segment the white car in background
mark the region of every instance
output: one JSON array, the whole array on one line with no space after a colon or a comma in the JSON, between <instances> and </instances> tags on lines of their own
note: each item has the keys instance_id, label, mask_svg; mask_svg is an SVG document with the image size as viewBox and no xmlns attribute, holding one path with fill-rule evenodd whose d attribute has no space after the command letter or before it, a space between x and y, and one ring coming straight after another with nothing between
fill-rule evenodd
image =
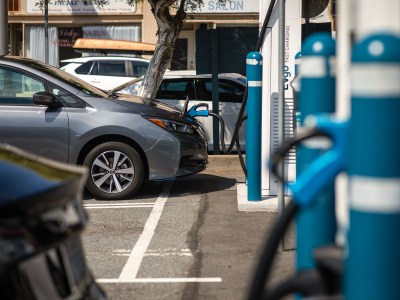
<instances>
[{"instance_id":1,"label":"white car in background","mask_svg":"<svg viewBox=\"0 0 400 300\"><path fill-rule=\"evenodd\" d=\"M87 56L89 57L84 57L69 59L61 61L61 70L65 71L103 90L110 90L145 74L149 65L150 61L146 59L137 57L115 56Z\"/></svg>"},{"instance_id":2,"label":"white car in background","mask_svg":"<svg viewBox=\"0 0 400 300\"><path fill-rule=\"evenodd\" d=\"M190 100L188 110L193 105L201 103L207 103L211 112L213 107L212 98L212 78L211 74L196 75L195 70L191 71L167 71L164 76L155 98L160 101L182 109L184 105L187 95ZM219 115L223 118L225 125L225 136L224 141L227 148L231 141L244 96L246 85L246 77L235 73L220 73L218 80L219 106ZM136 95L142 83L142 77L126 83L114 89L114 92ZM213 151L213 116L206 117L196 117L203 125L208 141L209 150ZM239 140L242 150L245 151L245 126L244 122L239 131Z\"/></svg>"}]
</instances>

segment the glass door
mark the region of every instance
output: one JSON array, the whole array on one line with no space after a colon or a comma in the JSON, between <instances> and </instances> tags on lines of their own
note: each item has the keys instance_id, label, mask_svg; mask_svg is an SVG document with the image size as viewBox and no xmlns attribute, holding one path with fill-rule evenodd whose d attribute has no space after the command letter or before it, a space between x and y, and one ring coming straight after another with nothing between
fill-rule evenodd
<instances>
[{"instance_id":1,"label":"glass door","mask_svg":"<svg viewBox=\"0 0 400 300\"><path fill-rule=\"evenodd\" d=\"M195 44L194 33L193 31L182 31L179 36L175 44L175 48L171 65L171 70L196 70L194 55Z\"/></svg>"}]
</instances>

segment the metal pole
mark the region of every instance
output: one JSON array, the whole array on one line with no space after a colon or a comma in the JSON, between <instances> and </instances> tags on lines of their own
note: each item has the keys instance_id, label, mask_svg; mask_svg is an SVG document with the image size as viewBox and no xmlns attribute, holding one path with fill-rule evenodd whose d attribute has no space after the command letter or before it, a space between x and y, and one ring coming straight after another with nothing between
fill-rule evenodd
<instances>
[{"instance_id":1,"label":"metal pole","mask_svg":"<svg viewBox=\"0 0 400 300\"><path fill-rule=\"evenodd\" d=\"M351 36L354 19L352 5L353 0L348 1L336 1L337 11L336 28L341 28L336 32L337 52L336 57L337 73L341 75L336 77L336 116L341 120L348 120L350 116L350 71ZM348 178L347 173L343 172L337 176L335 185L336 205L336 214L338 230L336 238L336 243L344 247L345 244L348 225Z\"/></svg>"},{"instance_id":2,"label":"metal pole","mask_svg":"<svg viewBox=\"0 0 400 300\"><path fill-rule=\"evenodd\" d=\"M8 44L9 46L8 39L8 1L1 1L0 14L0 56L3 56L8 54Z\"/></svg>"},{"instance_id":3,"label":"metal pole","mask_svg":"<svg viewBox=\"0 0 400 300\"><path fill-rule=\"evenodd\" d=\"M44 5L45 5L44 10L44 14L45 20L44 25L45 43L45 63L49 63L49 49L48 32L48 0L45 0Z\"/></svg>"},{"instance_id":4,"label":"metal pole","mask_svg":"<svg viewBox=\"0 0 400 300\"><path fill-rule=\"evenodd\" d=\"M262 84L262 55L258 52L252 52L247 55L246 64L246 72L248 91L248 98L246 110L247 110L248 118L246 122L246 163L247 169L248 201L258 201L262 200L261 191L261 130Z\"/></svg>"},{"instance_id":5,"label":"metal pole","mask_svg":"<svg viewBox=\"0 0 400 300\"><path fill-rule=\"evenodd\" d=\"M279 53L278 59L279 71L278 70L279 85L278 94L279 92L278 103L278 140L280 146L285 142L284 130L285 132L284 123L284 103L285 99L284 88L284 82L285 78L284 75L285 59L284 55L285 49L285 0L280 0L279 3L279 45L278 49ZM284 182L278 182L278 190L277 194L278 198L278 216L282 215L285 209L284 188ZM284 168L285 164L284 159L279 167L279 172L284 179L285 177L284 172ZM284 250L284 238L282 238L282 250Z\"/></svg>"},{"instance_id":6,"label":"metal pole","mask_svg":"<svg viewBox=\"0 0 400 300\"><path fill-rule=\"evenodd\" d=\"M212 81L212 105L213 105L212 109L213 113L219 115L219 104L218 81L218 34L217 29L211 29L211 59ZM220 147L219 122L217 118L213 118L213 154L220 154Z\"/></svg>"}]
</instances>

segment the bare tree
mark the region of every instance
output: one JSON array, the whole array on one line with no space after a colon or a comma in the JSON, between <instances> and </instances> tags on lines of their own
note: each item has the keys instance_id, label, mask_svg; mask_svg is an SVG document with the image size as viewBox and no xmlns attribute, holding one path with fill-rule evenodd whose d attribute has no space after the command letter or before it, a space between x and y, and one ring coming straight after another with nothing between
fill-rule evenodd
<instances>
[{"instance_id":1,"label":"bare tree","mask_svg":"<svg viewBox=\"0 0 400 300\"><path fill-rule=\"evenodd\" d=\"M147 0L150 3L152 12L154 16L158 27L157 32L158 37L154 54L151 59L150 64L139 93L143 97L153 99L162 80L163 75L172 61L175 43L180 33L185 20L187 11L195 11L204 5L204 0ZM51 3L51 0L39 0L37 5L43 9L45 3ZM91 0L91 2L101 6L105 4L108 0ZM146 1L146 0L120 0L132 5L137 2ZM215 1L222 5L231 0L217 0Z\"/></svg>"},{"instance_id":2,"label":"bare tree","mask_svg":"<svg viewBox=\"0 0 400 300\"><path fill-rule=\"evenodd\" d=\"M155 52L152 58L147 72L144 78L139 94L146 98L154 98L163 76L165 72L172 60L175 43L178 37L186 17L185 4L187 0L181 0L179 6L175 7L176 1L174 0L148 0L150 4L158 27L157 34L158 37Z\"/></svg>"}]
</instances>

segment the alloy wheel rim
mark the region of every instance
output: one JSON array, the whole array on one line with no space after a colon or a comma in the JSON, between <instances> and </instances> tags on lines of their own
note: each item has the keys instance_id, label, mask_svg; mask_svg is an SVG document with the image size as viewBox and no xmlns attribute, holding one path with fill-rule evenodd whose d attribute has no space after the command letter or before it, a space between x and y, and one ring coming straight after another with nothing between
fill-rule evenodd
<instances>
[{"instance_id":1,"label":"alloy wheel rim","mask_svg":"<svg viewBox=\"0 0 400 300\"><path fill-rule=\"evenodd\" d=\"M123 153L119 151L112 150L103 152L93 161L91 169L91 177L97 188L104 192L111 194L121 193L131 185L133 181L135 173L132 161Z\"/></svg>"}]
</instances>

